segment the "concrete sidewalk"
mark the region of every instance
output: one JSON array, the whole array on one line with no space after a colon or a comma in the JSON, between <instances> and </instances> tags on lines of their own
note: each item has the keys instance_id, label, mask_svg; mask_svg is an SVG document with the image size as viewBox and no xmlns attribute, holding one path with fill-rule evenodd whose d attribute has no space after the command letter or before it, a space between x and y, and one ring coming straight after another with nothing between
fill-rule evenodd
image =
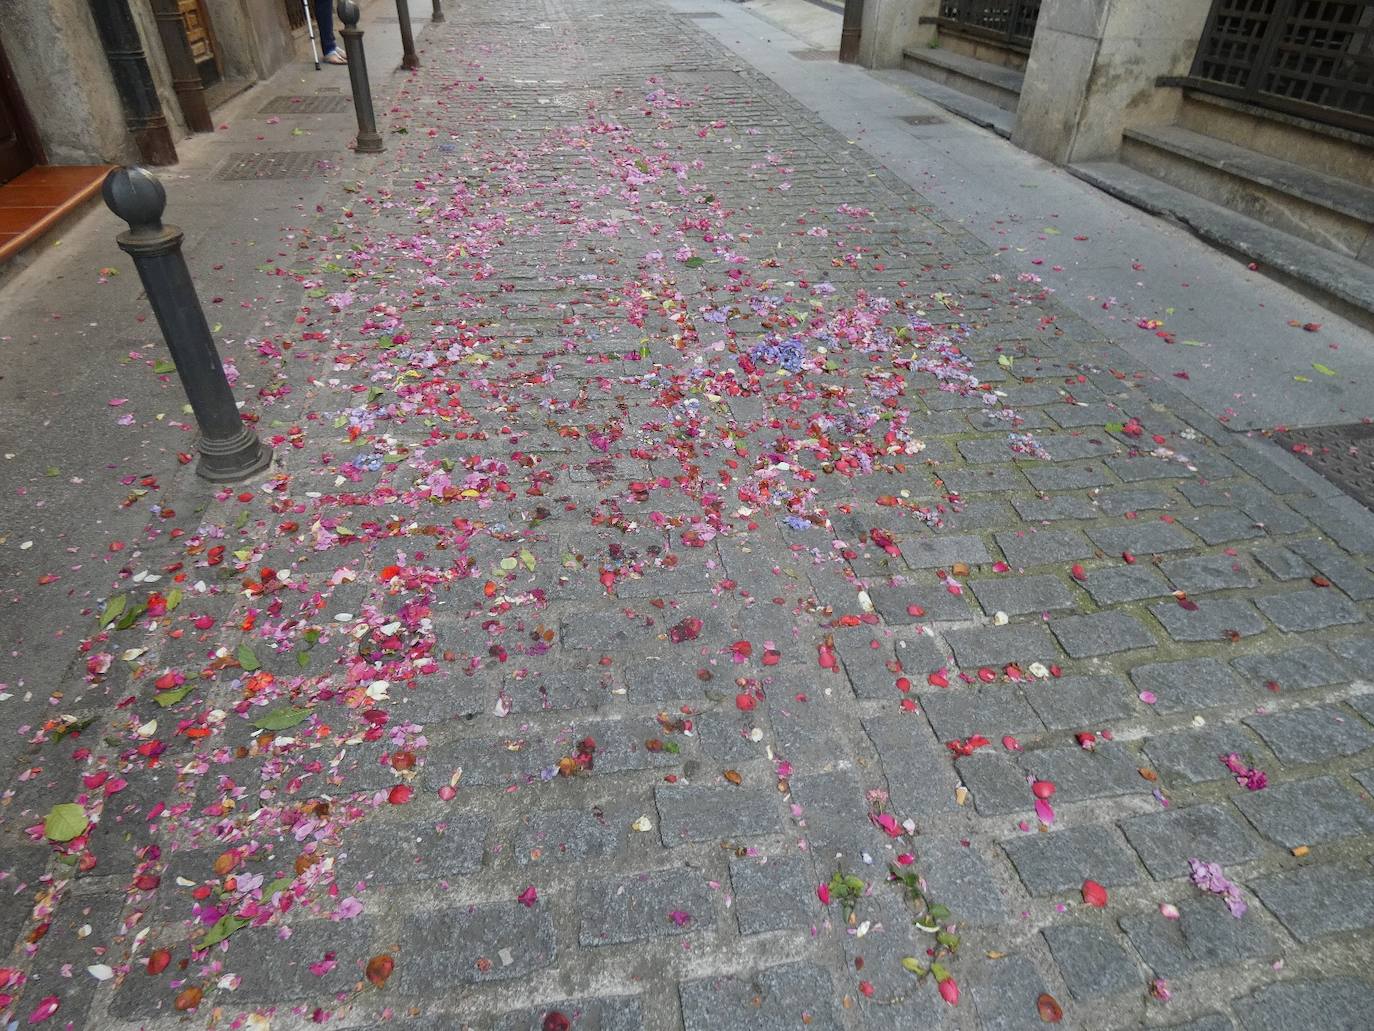
<instances>
[{"instance_id":1,"label":"concrete sidewalk","mask_svg":"<svg viewBox=\"0 0 1374 1031\"><path fill-rule=\"evenodd\" d=\"M1374 998L1367 962L1374 939L1374 700L1369 681L1374 518L1275 447L1225 427L1130 346L909 183L923 165L884 128L863 139L907 150L881 161L826 120L885 117L908 100L863 72L793 59L735 5L637 0L473 0L420 34L421 70L385 76L395 25L368 26L386 154L363 161L345 152L352 114L260 113L284 81L242 99L217 147L194 148L168 185L244 408L278 452L273 472L242 489L207 490L176 459L192 437L105 215L95 216L0 297L16 361L0 384L10 497L4 515L11 773L0 833L16 890L0 913L14 947L4 985L11 1020L104 1029L244 1028L1036 1028L1060 1010L1070 1027L1359 1028ZM226 149L298 154L310 180L222 180ZM1025 167L1047 191L1058 174Z\"/></svg>"}]
</instances>

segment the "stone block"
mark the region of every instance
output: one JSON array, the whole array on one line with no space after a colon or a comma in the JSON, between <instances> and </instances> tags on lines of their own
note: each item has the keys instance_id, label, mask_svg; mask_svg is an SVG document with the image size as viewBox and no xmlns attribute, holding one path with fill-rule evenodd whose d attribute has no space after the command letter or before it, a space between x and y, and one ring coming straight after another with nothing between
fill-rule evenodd
<instances>
[{"instance_id":1,"label":"stone block","mask_svg":"<svg viewBox=\"0 0 1374 1031\"><path fill-rule=\"evenodd\" d=\"M1143 557L1188 549L1196 546L1196 541L1177 525L1159 521L1137 520L1121 526L1090 530L1088 535L1103 552L1110 556L1119 556L1127 552Z\"/></svg>"},{"instance_id":2,"label":"stone block","mask_svg":"<svg viewBox=\"0 0 1374 1031\"><path fill-rule=\"evenodd\" d=\"M1366 803L1344 788L1331 776L1270 786L1266 790L1235 796L1234 803L1261 834L1289 849L1302 845L1316 845L1374 833L1374 813Z\"/></svg>"},{"instance_id":3,"label":"stone block","mask_svg":"<svg viewBox=\"0 0 1374 1031\"><path fill-rule=\"evenodd\" d=\"M1167 596L1172 592L1171 588L1151 565L1121 565L1092 569L1080 585L1100 607Z\"/></svg>"},{"instance_id":4,"label":"stone block","mask_svg":"<svg viewBox=\"0 0 1374 1031\"><path fill-rule=\"evenodd\" d=\"M672 870L622 875L607 881L583 881L578 889L579 945L591 947L622 944L662 937L685 936L713 930L715 923L713 893L696 871L678 868Z\"/></svg>"},{"instance_id":5,"label":"stone block","mask_svg":"<svg viewBox=\"0 0 1374 1031\"><path fill-rule=\"evenodd\" d=\"M1350 637L1343 637L1330 642L1329 646L1337 655L1351 664L1352 670L1359 679L1368 680L1374 679L1374 635L1357 635Z\"/></svg>"},{"instance_id":6,"label":"stone block","mask_svg":"<svg viewBox=\"0 0 1374 1031\"><path fill-rule=\"evenodd\" d=\"M497 1020L492 1031L545 1031L558 1025L551 1020L552 1014L559 1014L567 1019L571 1028L601 1031L645 1031L644 1007L638 996L626 995L571 999L503 1014ZM440 1025L425 1023L426 1031L459 1031L459 1025ZM395 1023L386 1023L368 1031L395 1031ZM416 1031L421 1027L417 1022Z\"/></svg>"},{"instance_id":7,"label":"stone block","mask_svg":"<svg viewBox=\"0 0 1374 1031\"><path fill-rule=\"evenodd\" d=\"M1080 1000L1143 987L1144 977L1138 966L1110 931L1099 926L1083 924L1067 924L1044 928L1042 934L1073 998Z\"/></svg>"},{"instance_id":8,"label":"stone block","mask_svg":"<svg viewBox=\"0 0 1374 1031\"><path fill-rule=\"evenodd\" d=\"M1318 646L1303 645L1277 652L1246 655L1232 660L1231 666L1256 686L1265 687L1271 682L1277 683L1283 691L1300 690L1348 682L1349 676L1340 663Z\"/></svg>"},{"instance_id":9,"label":"stone block","mask_svg":"<svg viewBox=\"0 0 1374 1031\"><path fill-rule=\"evenodd\" d=\"M1222 900L1212 897L1189 897L1177 901L1180 919L1167 919L1156 908L1121 918L1120 925L1144 962L1161 978L1176 978L1253 959L1276 958L1279 954L1279 945L1263 925L1253 919L1235 919Z\"/></svg>"},{"instance_id":10,"label":"stone block","mask_svg":"<svg viewBox=\"0 0 1374 1031\"><path fill-rule=\"evenodd\" d=\"M1097 504L1104 514L1118 518L1132 512L1140 513L1171 510L1178 507L1178 498L1163 491L1146 489L1103 490L1096 498Z\"/></svg>"},{"instance_id":11,"label":"stone block","mask_svg":"<svg viewBox=\"0 0 1374 1031\"><path fill-rule=\"evenodd\" d=\"M1151 738L1144 746L1145 756L1167 785L1194 784L1230 779L1234 776L1219 759L1234 752L1243 758L1258 749L1258 743L1237 725L1191 730L1180 730Z\"/></svg>"},{"instance_id":12,"label":"stone block","mask_svg":"<svg viewBox=\"0 0 1374 1031\"><path fill-rule=\"evenodd\" d=\"M1044 492L1079 490L1110 485L1115 481L1100 463L1069 464L1038 465L1026 467L1026 477L1037 491Z\"/></svg>"},{"instance_id":13,"label":"stone block","mask_svg":"<svg viewBox=\"0 0 1374 1031\"><path fill-rule=\"evenodd\" d=\"M956 681L955 686L945 689L933 689L921 692L919 701L936 734L941 740L962 739L980 733L990 738L997 738L1006 733L1017 734L1033 733L1043 729L1037 715L1015 689L1004 685L973 686L960 684Z\"/></svg>"},{"instance_id":14,"label":"stone block","mask_svg":"<svg viewBox=\"0 0 1374 1031\"><path fill-rule=\"evenodd\" d=\"M1028 522L1044 522L1064 520L1088 520L1096 518L1099 514L1098 509L1088 500L1075 495L1058 495L1047 497L1023 498L1012 498L1012 504L1021 519Z\"/></svg>"},{"instance_id":15,"label":"stone block","mask_svg":"<svg viewBox=\"0 0 1374 1031\"><path fill-rule=\"evenodd\" d=\"M855 695L865 699L890 700L897 696L896 681L903 673L915 682L923 682L927 674L948 666L948 655L934 638L916 630L904 631L900 637L893 639L875 635L870 628L862 627L838 633L834 638L835 646Z\"/></svg>"},{"instance_id":16,"label":"stone block","mask_svg":"<svg viewBox=\"0 0 1374 1031\"><path fill-rule=\"evenodd\" d=\"M734 910L741 934L747 935L815 924L821 917L819 901L816 894L817 875L809 858L803 855L731 859L730 870Z\"/></svg>"},{"instance_id":17,"label":"stone block","mask_svg":"<svg viewBox=\"0 0 1374 1031\"><path fill-rule=\"evenodd\" d=\"M973 980L969 988L980 1028L989 1031L1039 1031L1042 1026L1035 1003L1040 994L1046 991L1046 984L1030 961L1021 956L1011 956L986 965L980 972L980 976Z\"/></svg>"},{"instance_id":18,"label":"stone block","mask_svg":"<svg viewBox=\"0 0 1374 1031\"><path fill-rule=\"evenodd\" d=\"M784 827L781 803L775 791L754 790L730 785L723 787L678 784L657 786L655 793L661 839L666 847L672 847L697 841L726 840L777 833Z\"/></svg>"},{"instance_id":19,"label":"stone block","mask_svg":"<svg viewBox=\"0 0 1374 1031\"><path fill-rule=\"evenodd\" d=\"M1127 885L1139 882L1141 875L1136 858L1111 826L1088 825L1056 831L1026 834L1000 843L1031 895L1059 894L1079 890L1084 880L1091 878L1108 887Z\"/></svg>"},{"instance_id":20,"label":"stone block","mask_svg":"<svg viewBox=\"0 0 1374 1031\"><path fill-rule=\"evenodd\" d=\"M521 866L568 861L579 862L594 861L616 855L627 834L627 825L638 817L619 812L609 815L596 806L587 810L571 809L544 809L524 818L515 833L512 847L516 862Z\"/></svg>"},{"instance_id":21,"label":"stone block","mask_svg":"<svg viewBox=\"0 0 1374 1031\"><path fill-rule=\"evenodd\" d=\"M1077 616L1060 617L1051 621L1050 627L1066 653L1073 658L1086 658L1152 647L1157 643L1144 625L1128 613L1117 611L1109 611Z\"/></svg>"},{"instance_id":22,"label":"stone block","mask_svg":"<svg viewBox=\"0 0 1374 1031\"><path fill-rule=\"evenodd\" d=\"M1130 672L1131 681L1140 692L1151 691L1157 698L1152 708L1163 714L1234 704L1244 700L1246 694L1244 686L1225 664L1213 658L1202 658L1149 664L1134 667Z\"/></svg>"},{"instance_id":23,"label":"stone block","mask_svg":"<svg viewBox=\"0 0 1374 1031\"><path fill-rule=\"evenodd\" d=\"M1031 529L999 532L994 536L1008 563L1015 567L1023 568L1068 562L1091 557L1094 553L1093 546L1080 530L1072 529Z\"/></svg>"},{"instance_id":24,"label":"stone block","mask_svg":"<svg viewBox=\"0 0 1374 1031\"><path fill-rule=\"evenodd\" d=\"M1001 667L1012 662L1027 664L1037 661L1052 661L1058 654L1058 649L1045 627L1037 624L1010 624L1002 627L984 626L953 629L945 632L943 637L952 650L956 661L962 669L971 670L984 666Z\"/></svg>"},{"instance_id":25,"label":"stone block","mask_svg":"<svg viewBox=\"0 0 1374 1031\"><path fill-rule=\"evenodd\" d=\"M918 867L926 882L930 899L946 905L961 926L1002 926L1012 917L1013 906L997 883L987 862L974 846L953 838L935 838L922 835L917 841Z\"/></svg>"},{"instance_id":26,"label":"stone block","mask_svg":"<svg viewBox=\"0 0 1374 1031\"><path fill-rule=\"evenodd\" d=\"M1024 686L1025 697L1047 727L1051 729L1099 728L1132 714L1131 692L1123 680L1112 677L1093 677L1083 676L1032 680Z\"/></svg>"},{"instance_id":27,"label":"stone block","mask_svg":"<svg viewBox=\"0 0 1374 1031\"><path fill-rule=\"evenodd\" d=\"M726 1027L752 1031L788 1031L803 1026L810 1031L839 1031L843 1026L836 1005L838 996L828 973L823 968L801 964L793 964L735 976L709 977L683 982L679 989L684 1031L720 1031Z\"/></svg>"},{"instance_id":28,"label":"stone block","mask_svg":"<svg viewBox=\"0 0 1374 1031\"><path fill-rule=\"evenodd\" d=\"M554 964L557 954L551 909L541 900L530 908L513 901L422 912L403 919L401 940L409 944L397 959L396 972L401 990L408 995L443 994L457 984L468 985L519 978ZM444 948L432 948L434 942L444 942Z\"/></svg>"},{"instance_id":29,"label":"stone block","mask_svg":"<svg viewBox=\"0 0 1374 1031\"><path fill-rule=\"evenodd\" d=\"M1364 618L1359 608L1340 593L1330 588L1314 588L1260 597L1255 601L1261 610L1281 629L1288 632L1319 630L1334 626L1361 622Z\"/></svg>"},{"instance_id":30,"label":"stone block","mask_svg":"<svg viewBox=\"0 0 1374 1031\"><path fill-rule=\"evenodd\" d=\"M1265 985L1232 1003L1245 1031L1292 1031L1297 1028L1310 1028L1322 1031L1365 1031L1369 1026L1369 1014L1374 1011L1374 990L1367 982L1348 977L1325 979L1304 977Z\"/></svg>"},{"instance_id":31,"label":"stone block","mask_svg":"<svg viewBox=\"0 0 1374 1031\"><path fill-rule=\"evenodd\" d=\"M899 546L904 560L912 569L947 569L956 563L962 562L972 566L983 565L991 560L981 538L974 536L934 536L913 536L901 541Z\"/></svg>"},{"instance_id":32,"label":"stone block","mask_svg":"<svg viewBox=\"0 0 1374 1031\"><path fill-rule=\"evenodd\" d=\"M1252 881L1250 885L1261 901L1300 942L1309 943L1328 935L1350 931L1367 931L1374 927L1374 877L1367 866L1361 871L1334 866L1312 866Z\"/></svg>"},{"instance_id":33,"label":"stone block","mask_svg":"<svg viewBox=\"0 0 1374 1031\"><path fill-rule=\"evenodd\" d=\"M871 718L863 722L863 728L878 753L894 807L918 820L959 810L954 796L958 780L946 749L940 744L924 721L899 714Z\"/></svg>"},{"instance_id":34,"label":"stone block","mask_svg":"<svg viewBox=\"0 0 1374 1031\"><path fill-rule=\"evenodd\" d=\"M1176 588L1190 594L1201 594L1213 591L1255 586L1259 581L1240 558L1221 555L1204 555L1167 561L1161 564L1160 568Z\"/></svg>"},{"instance_id":35,"label":"stone block","mask_svg":"<svg viewBox=\"0 0 1374 1031\"><path fill-rule=\"evenodd\" d=\"M903 586L868 586L868 595L885 623L894 626L908 624L947 621L963 621L969 619L971 614L967 595L952 595L931 576L928 580L920 579ZM912 605L920 609L919 613L911 611Z\"/></svg>"},{"instance_id":36,"label":"stone block","mask_svg":"<svg viewBox=\"0 0 1374 1031\"><path fill-rule=\"evenodd\" d=\"M984 612L990 616L999 611L1015 616L1077 607L1077 596L1060 578L1050 575L1014 576L974 581L969 584Z\"/></svg>"},{"instance_id":37,"label":"stone block","mask_svg":"<svg viewBox=\"0 0 1374 1031\"><path fill-rule=\"evenodd\" d=\"M1235 509L1216 509L1185 517L1181 522L1206 543L1212 545L1265 537L1265 530L1256 524L1255 519L1246 513Z\"/></svg>"},{"instance_id":38,"label":"stone block","mask_svg":"<svg viewBox=\"0 0 1374 1031\"><path fill-rule=\"evenodd\" d=\"M1293 765L1326 761L1332 757L1354 755L1374 746L1374 731L1358 717L1336 706L1315 706L1249 717L1245 722L1260 735L1284 764Z\"/></svg>"},{"instance_id":39,"label":"stone block","mask_svg":"<svg viewBox=\"0 0 1374 1031\"><path fill-rule=\"evenodd\" d=\"M1137 816L1121 821L1121 829L1155 880L1187 876L1190 871L1188 859L1201 858L1226 866L1246 862L1260 856L1265 849L1252 830L1235 817L1227 807L1209 804L1178 808Z\"/></svg>"},{"instance_id":40,"label":"stone block","mask_svg":"<svg viewBox=\"0 0 1374 1031\"><path fill-rule=\"evenodd\" d=\"M1313 569L1302 558L1283 545L1256 545L1250 549L1251 556L1276 579L1285 580L1306 579L1312 575Z\"/></svg>"},{"instance_id":41,"label":"stone block","mask_svg":"<svg viewBox=\"0 0 1374 1031\"><path fill-rule=\"evenodd\" d=\"M1197 609L1186 609L1175 601L1162 602L1151 607L1151 611L1175 641L1190 642L1227 640L1237 635L1243 637L1261 633L1266 627L1265 621L1248 600L1239 598L1204 598L1195 602Z\"/></svg>"},{"instance_id":42,"label":"stone block","mask_svg":"<svg viewBox=\"0 0 1374 1031\"><path fill-rule=\"evenodd\" d=\"M369 819L344 832L335 868L337 883L351 887L357 880L373 884L392 884L453 878L476 872L482 866L488 821L485 816L468 815L447 819L440 828L425 822L398 824Z\"/></svg>"}]
</instances>

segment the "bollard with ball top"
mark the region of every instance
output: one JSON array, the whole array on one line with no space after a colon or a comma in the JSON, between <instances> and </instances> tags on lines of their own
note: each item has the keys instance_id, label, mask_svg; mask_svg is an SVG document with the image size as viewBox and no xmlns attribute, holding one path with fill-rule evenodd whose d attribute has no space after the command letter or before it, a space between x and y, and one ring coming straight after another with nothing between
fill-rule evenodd
<instances>
[{"instance_id":1,"label":"bollard with ball top","mask_svg":"<svg viewBox=\"0 0 1374 1031\"><path fill-rule=\"evenodd\" d=\"M384 143L376 128L376 121L367 69L363 39L364 33L358 26L360 11L355 0L338 0L336 11L343 25L341 31L349 57L348 66L358 127L355 149L357 153L381 153L384 149Z\"/></svg>"},{"instance_id":2,"label":"bollard with ball top","mask_svg":"<svg viewBox=\"0 0 1374 1031\"><path fill-rule=\"evenodd\" d=\"M437 23L441 23L445 21L445 17L442 6L442 0L433 0L433 7L432 22Z\"/></svg>"},{"instance_id":3,"label":"bollard with ball top","mask_svg":"<svg viewBox=\"0 0 1374 1031\"><path fill-rule=\"evenodd\" d=\"M184 234L178 227L161 223L167 195L160 181L146 169L135 167L113 169L103 183L103 197L109 209L129 224L129 230L117 236L118 246L132 257L199 426L197 475L209 481L219 483L241 481L267 468L273 456L241 418L182 252Z\"/></svg>"},{"instance_id":4,"label":"bollard with ball top","mask_svg":"<svg viewBox=\"0 0 1374 1031\"><path fill-rule=\"evenodd\" d=\"M396 0L396 6L403 48L401 67L406 70L412 70L418 68L420 63L415 50L411 20L409 15L408 0Z\"/></svg>"}]
</instances>

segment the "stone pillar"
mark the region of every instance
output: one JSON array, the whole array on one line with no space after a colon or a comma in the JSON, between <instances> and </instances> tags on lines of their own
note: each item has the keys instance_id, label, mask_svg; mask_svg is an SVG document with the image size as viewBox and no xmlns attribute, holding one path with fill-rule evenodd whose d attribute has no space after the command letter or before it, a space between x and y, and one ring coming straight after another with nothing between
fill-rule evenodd
<instances>
[{"instance_id":1,"label":"stone pillar","mask_svg":"<svg viewBox=\"0 0 1374 1031\"><path fill-rule=\"evenodd\" d=\"M1058 164L1117 157L1124 128L1171 122L1179 104L1179 91L1154 86L1158 76L1188 74L1211 4L1202 0L1043 0L1017 112L1017 125L1012 138L1018 146Z\"/></svg>"},{"instance_id":2,"label":"stone pillar","mask_svg":"<svg viewBox=\"0 0 1374 1031\"><path fill-rule=\"evenodd\" d=\"M938 14L940 0L864 0L864 5L858 63L869 68L899 67L902 63L902 52L907 47L928 45L934 38L934 25L920 26L920 18Z\"/></svg>"}]
</instances>

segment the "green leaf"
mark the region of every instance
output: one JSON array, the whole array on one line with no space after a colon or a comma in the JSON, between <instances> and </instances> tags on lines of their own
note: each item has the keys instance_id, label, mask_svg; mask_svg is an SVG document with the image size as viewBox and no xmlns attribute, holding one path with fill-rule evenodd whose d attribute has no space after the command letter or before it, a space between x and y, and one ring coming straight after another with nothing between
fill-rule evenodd
<instances>
[{"instance_id":1,"label":"green leaf","mask_svg":"<svg viewBox=\"0 0 1374 1031\"><path fill-rule=\"evenodd\" d=\"M1003 354L998 356L998 365L1005 369L1010 369L1014 363L1014 359L1008 355Z\"/></svg>"},{"instance_id":2,"label":"green leaf","mask_svg":"<svg viewBox=\"0 0 1374 1031\"><path fill-rule=\"evenodd\" d=\"M1124 431L1124 423L1115 422L1105 424L1105 430L1110 433L1119 433Z\"/></svg>"},{"instance_id":3,"label":"green leaf","mask_svg":"<svg viewBox=\"0 0 1374 1031\"><path fill-rule=\"evenodd\" d=\"M311 709L289 706L285 706L274 710L253 721L253 726L263 730L276 731L287 729L303 722L311 713Z\"/></svg>"},{"instance_id":4,"label":"green leaf","mask_svg":"<svg viewBox=\"0 0 1374 1031\"><path fill-rule=\"evenodd\" d=\"M194 688L195 684L187 683L173 690L157 692L154 696L154 701L163 708L167 708L183 700Z\"/></svg>"},{"instance_id":5,"label":"green leaf","mask_svg":"<svg viewBox=\"0 0 1374 1031\"><path fill-rule=\"evenodd\" d=\"M154 372L157 374L169 374L176 371L176 366L171 360L165 359L158 359L154 365Z\"/></svg>"},{"instance_id":6,"label":"green leaf","mask_svg":"<svg viewBox=\"0 0 1374 1031\"><path fill-rule=\"evenodd\" d=\"M1337 375L1337 373L1324 364L1315 362L1311 364L1313 369L1324 375L1333 377Z\"/></svg>"},{"instance_id":7,"label":"green leaf","mask_svg":"<svg viewBox=\"0 0 1374 1031\"><path fill-rule=\"evenodd\" d=\"M261 897L265 901L270 901L275 894L288 890L293 883L293 877L281 877L263 887Z\"/></svg>"},{"instance_id":8,"label":"green leaf","mask_svg":"<svg viewBox=\"0 0 1374 1031\"><path fill-rule=\"evenodd\" d=\"M115 630L124 630L130 628L136 621L147 609L147 602L143 601L132 608L127 609L115 625Z\"/></svg>"},{"instance_id":9,"label":"green leaf","mask_svg":"<svg viewBox=\"0 0 1374 1031\"><path fill-rule=\"evenodd\" d=\"M935 904L929 907L929 915L934 919L938 921L947 921L951 915L950 910L944 904Z\"/></svg>"},{"instance_id":10,"label":"green leaf","mask_svg":"<svg viewBox=\"0 0 1374 1031\"><path fill-rule=\"evenodd\" d=\"M664 751L674 754L680 754L680 747L676 742L668 741L663 744Z\"/></svg>"},{"instance_id":11,"label":"green leaf","mask_svg":"<svg viewBox=\"0 0 1374 1031\"><path fill-rule=\"evenodd\" d=\"M933 962L930 967L930 971L937 981L941 983L951 978L951 974L948 969L938 962Z\"/></svg>"},{"instance_id":12,"label":"green leaf","mask_svg":"<svg viewBox=\"0 0 1374 1031\"><path fill-rule=\"evenodd\" d=\"M207 949L224 940L239 930L249 925L250 921L236 916L231 913L226 913L210 928L206 934L194 947L197 951Z\"/></svg>"},{"instance_id":13,"label":"green leaf","mask_svg":"<svg viewBox=\"0 0 1374 1031\"><path fill-rule=\"evenodd\" d=\"M166 610L170 612L176 609L184 597L183 591L179 588L173 588L167 595L165 599L166 605Z\"/></svg>"},{"instance_id":14,"label":"green leaf","mask_svg":"<svg viewBox=\"0 0 1374 1031\"><path fill-rule=\"evenodd\" d=\"M124 612L128 600L127 595L121 594L108 600L100 618L100 624L102 628L108 625Z\"/></svg>"},{"instance_id":15,"label":"green leaf","mask_svg":"<svg viewBox=\"0 0 1374 1031\"><path fill-rule=\"evenodd\" d=\"M951 950L956 950L960 944L960 940L959 936L950 932L942 930L936 934L936 939L939 944Z\"/></svg>"},{"instance_id":16,"label":"green leaf","mask_svg":"<svg viewBox=\"0 0 1374 1031\"><path fill-rule=\"evenodd\" d=\"M371 404L383 396L385 392L383 389L376 386L372 386L368 390L365 400L365 404Z\"/></svg>"},{"instance_id":17,"label":"green leaf","mask_svg":"<svg viewBox=\"0 0 1374 1031\"><path fill-rule=\"evenodd\" d=\"M241 666L245 672L254 672L262 667L254 652L250 646L246 644L241 644L236 651L236 656Z\"/></svg>"},{"instance_id":18,"label":"green leaf","mask_svg":"<svg viewBox=\"0 0 1374 1031\"><path fill-rule=\"evenodd\" d=\"M76 838L86 831L89 824L85 811L82 806L74 803L61 803L53 806L44 821L44 835L50 840L56 842L67 842Z\"/></svg>"},{"instance_id":19,"label":"green leaf","mask_svg":"<svg viewBox=\"0 0 1374 1031\"><path fill-rule=\"evenodd\" d=\"M296 652L296 662L301 669L308 667L310 660L310 656L308 650L304 650Z\"/></svg>"},{"instance_id":20,"label":"green leaf","mask_svg":"<svg viewBox=\"0 0 1374 1031\"><path fill-rule=\"evenodd\" d=\"M704 258L698 256L694 256L685 260L683 264L685 267L693 269L700 268L706 263Z\"/></svg>"},{"instance_id":21,"label":"green leaf","mask_svg":"<svg viewBox=\"0 0 1374 1031\"><path fill-rule=\"evenodd\" d=\"M1293 379L1298 382L1307 383L1312 382L1311 378L1301 375L1294 375Z\"/></svg>"},{"instance_id":22,"label":"green leaf","mask_svg":"<svg viewBox=\"0 0 1374 1031\"><path fill-rule=\"evenodd\" d=\"M901 960L902 967L909 972L918 976L923 976L928 972L915 957L906 957Z\"/></svg>"}]
</instances>

